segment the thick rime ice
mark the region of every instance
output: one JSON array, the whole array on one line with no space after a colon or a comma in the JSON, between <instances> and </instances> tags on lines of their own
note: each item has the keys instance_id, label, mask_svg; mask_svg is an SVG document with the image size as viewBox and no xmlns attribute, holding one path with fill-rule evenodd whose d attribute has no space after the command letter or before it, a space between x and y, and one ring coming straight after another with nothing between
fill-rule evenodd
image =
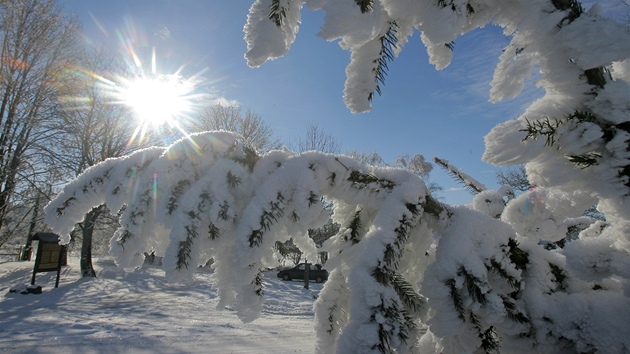
<instances>
[{"instance_id":1,"label":"thick rime ice","mask_svg":"<svg viewBox=\"0 0 630 354\"><path fill-rule=\"evenodd\" d=\"M602 8L598 5L584 10L578 2L560 2L548 0L522 0L418 1L402 0L283 1L259 0L252 7L245 30L249 50L246 56L251 66L258 66L287 52L297 33L301 9L305 2L311 10L322 10L327 14L319 35L329 41L338 40L341 48L351 51L343 97L347 107L355 113L371 109L371 99L379 89L388 62L396 57L415 30L419 31L432 63L439 69L448 66L453 55L452 44L460 35L489 24L502 26L512 40L500 56L491 85L490 98L494 102L515 97L522 91L525 81L536 69L539 73L537 84L545 90L545 96L536 101L518 118L499 125L486 136L485 161L499 165L534 164L538 166L528 166L529 177L538 185L557 188L565 191L586 190L595 198L610 199L616 214L630 215L630 151L628 147L630 138L630 88L627 69L630 56L630 33L627 26L602 16ZM574 176L570 184L566 184L567 174Z\"/></svg>"},{"instance_id":2,"label":"thick rime ice","mask_svg":"<svg viewBox=\"0 0 630 354\"><path fill-rule=\"evenodd\" d=\"M412 285L428 298L430 327L416 347L438 352L472 352L479 347L491 352L498 346L509 352L630 352L629 336L623 330L630 319L628 301L630 290L630 76L630 31L628 25L603 17L603 8L597 4L586 10L576 1L526 0L444 0L421 1L401 0L331 1L305 1L310 10L323 10L327 17L319 35L351 52L343 98L351 112L367 111L384 78L383 72L415 31L419 31L431 62L438 70L448 66L453 56L453 42L462 34L489 24L499 25L512 40L500 56L490 88L490 101L496 102L518 96L534 70L538 70L536 85L544 89L545 95L531 104L520 117L498 124L486 137L485 161L499 165L525 164L527 175L534 188L517 198L508 190L491 191L443 161L445 167L458 176L476 196L471 207L484 214L473 214L463 209L447 211L448 228L432 222L426 230L436 241L415 249L418 264L402 262L399 271L417 281ZM318 304L318 328L327 335L319 343L319 351L387 351L369 339L384 334L360 325L369 316L346 314L338 306L357 310L369 303L367 298L356 299L352 288L370 277L333 256L332 261L338 269ZM363 223L375 221L375 212L353 205L337 204L334 218L343 225L338 236L363 242L371 232ZM583 211L594 205L606 216L606 223L581 216ZM269 20L247 23L246 32L263 31ZM398 328L373 315L371 321L384 324L381 328ZM400 338L387 337L391 346L400 349ZM274 31L288 31L294 23L289 21ZM353 250L344 243L342 255ZM330 246L340 247L337 239L329 242ZM426 209L419 224L428 219ZM425 322L427 312L417 317ZM617 313L606 320L606 313ZM246 37L249 46L256 44Z\"/></svg>"},{"instance_id":3,"label":"thick rime ice","mask_svg":"<svg viewBox=\"0 0 630 354\"><path fill-rule=\"evenodd\" d=\"M245 57L249 65L253 67L259 66L268 61L286 55L291 45L295 40L298 30L298 24L301 20L300 10L304 2L296 0L257 0L250 9L245 28L245 37L248 44ZM277 7L272 8L272 3L277 3Z\"/></svg>"},{"instance_id":4,"label":"thick rime ice","mask_svg":"<svg viewBox=\"0 0 630 354\"><path fill-rule=\"evenodd\" d=\"M502 27L513 40L500 57L490 92L492 102L518 96L532 70L539 70L538 85L547 92L518 118L497 125L486 137L485 161L497 164L524 164L533 188L515 199L511 189L492 191L458 170L451 168L477 195L470 207L448 207L433 200L421 178L411 172L365 165L343 155L273 151L260 156L233 133L212 132L193 135L168 147L147 149L93 166L69 184L46 208L46 222L68 243L71 230L92 208L106 203L113 214L121 212L121 227L112 238L111 250L122 268L138 267L146 250L164 256L164 269L171 280L191 280L196 267L212 259L221 307L232 306L244 322L257 319L263 304L262 268L271 264L274 243L292 238L310 257L317 251L307 231L329 221L322 200L334 203L333 220L341 225L338 233L322 246L331 256L326 266L331 274L315 305L317 351L324 353L419 352L598 353L630 353L630 197L630 44L628 27L602 17L598 6L584 12L577 2L541 0L454 0L436 1L388 0L257 0L251 8L245 28L248 62L252 67L286 54L296 37L302 6L327 12L320 36L351 51L344 94L345 102L353 112L369 110L374 92L379 92L387 62L394 59L413 32L419 30L432 63L439 69L450 64L452 42L461 34L492 23ZM606 222L582 216L584 210L594 205L606 216Z\"/></svg>"},{"instance_id":5,"label":"thick rime ice","mask_svg":"<svg viewBox=\"0 0 630 354\"><path fill-rule=\"evenodd\" d=\"M334 204L333 220L341 225L339 232L322 246L331 255L326 267L332 273L315 305L318 352L406 352L421 348L439 348L448 354L478 348L488 351L499 344L508 351L537 350L541 352L582 351L618 352L630 347L630 340L623 332L630 306L628 281L630 265L624 234L628 229L580 216L568 195L538 187L515 199L502 199L510 193L485 190L476 197L473 207L447 207L433 200L421 178L408 171L364 165L348 157L314 152L298 154L286 151L273 151L261 156L243 144L239 135L225 132L210 132L193 135L168 147L142 150L126 157L107 160L91 168L74 180L46 208L46 221L67 243L72 226L94 207L106 203L113 214L122 211L121 226L112 239L111 250L121 268L139 267L145 251L164 256L163 267L172 281L191 281L195 268L213 258L214 274L220 297L219 307L232 306L244 322L257 319L264 303L262 268L272 265L273 245L291 238L312 257L317 250L307 231L327 223L329 215L324 208L324 199ZM591 333L581 333L577 328L592 328ZM569 242L565 249L557 247L560 241ZM601 313L620 314L611 319Z\"/></svg>"},{"instance_id":6,"label":"thick rime ice","mask_svg":"<svg viewBox=\"0 0 630 354\"><path fill-rule=\"evenodd\" d=\"M263 298L261 270L276 241L284 241L292 237L302 249L314 255L316 251L313 241L307 237L308 229L324 225L329 219L322 202L325 197L336 205L337 210L347 210L362 217L361 228L352 223L353 219L335 212L335 219L349 222L350 231L338 236L329 248L332 255L342 252L339 270L347 275L358 273L346 280L348 293L356 299L365 298L364 302L354 302L357 308L349 313L358 313L348 324L348 331L373 326L376 317L392 338L412 330L403 315L407 307L392 286L412 285L395 271L405 252L405 244L419 237L431 240L431 233L424 228L423 236L412 236L412 230L427 206L439 211L444 209L428 196L426 187L420 178L412 173L390 168L377 168L359 164L351 158L312 152L301 154L277 151L261 156L241 143L238 135L225 132L212 132L189 136L164 149L143 150L126 157L108 160L88 170L67 186L59 196L46 207L47 223L67 241L73 224L81 220L81 216L96 206L107 203L114 213L124 209L120 218L121 226L112 239L111 250L120 266L126 268L139 267L144 252L151 251L164 256L163 264L169 279L189 281L197 266L213 259L223 307L233 303L243 321L253 321L259 314ZM386 314L394 311L400 315L388 319ZM355 337L348 334L341 337L350 340Z\"/></svg>"}]
</instances>

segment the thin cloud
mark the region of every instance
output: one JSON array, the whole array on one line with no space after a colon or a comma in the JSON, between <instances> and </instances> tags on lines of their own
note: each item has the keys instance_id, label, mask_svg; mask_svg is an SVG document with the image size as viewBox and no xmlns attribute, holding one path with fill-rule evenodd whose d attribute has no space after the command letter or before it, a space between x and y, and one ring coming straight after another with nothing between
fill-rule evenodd
<instances>
[{"instance_id":1,"label":"thin cloud","mask_svg":"<svg viewBox=\"0 0 630 354\"><path fill-rule=\"evenodd\" d=\"M158 38L163 40L170 39L171 37L171 33L169 29L165 26L160 26L159 28L154 31L154 36Z\"/></svg>"},{"instance_id":2,"label":"thin cloud","mask_svg":"<svg viewBox=\"0 0 630 354\"><path fill-rule=\"evenodd\" d=\"M227 98L223 97L218 97L211 100L210 99L210 104L213 105L232 106L240 106L240 103L236 100L228 100Z\"/></svg>"}]
</instances>

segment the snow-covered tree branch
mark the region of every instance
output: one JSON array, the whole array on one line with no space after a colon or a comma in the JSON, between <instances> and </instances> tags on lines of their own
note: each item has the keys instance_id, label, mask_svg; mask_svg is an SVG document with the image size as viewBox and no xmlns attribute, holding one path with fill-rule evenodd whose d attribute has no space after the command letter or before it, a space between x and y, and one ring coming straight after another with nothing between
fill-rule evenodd
<instances>
[{"instance_id":1,"label":"snow-covered tree branch","mask_svg":"<svg viewBox=\"0 0 630 354\"><path fill-rule=\"evenodd\" d=\"M348 157L314 152L299 154L277 151L261 156L254 155L253 150L242 144L239 136L224 132L196 134L165 149L146 149L120 159L110 159L89 169L72 183L47 207L47 221L53 229L66 237L79 218L93 207L105 203L114 214L126 206L121 218L121 228L112 239L111 250L120 266L127 268L140 266L144 251L152 250L165 257L163 263L169 277L175 280L190 280L196 267L214 257L223 304L230 304L235 298L241 319L249 322L258 316L263 292L259 270L268 263L275 243L300 235L312 245L307 251L316 252L307 230L327 223L329 217L321 202L323 196L331 200L339 210L361 210L362 224L350 222L355 234L348 240L346 228L331 242L329 253L339 255L339 271L348 268L352 275L349 279L349 291L359 298L367 292L374 292L371 299L355 310L363 316L352 320L343 337L349 346L356 338L351 333L379 318L387 319L390 323L379 323L379 339L368 346L389 347L387 338L401 339L417 337L410 332L417 330L413 315L420 306L420 298L409 281L398 272L398 265L406 254L405 249L422 214L436 221L449 215L447 210L430 196L421 179L413 173L389 168L380 168L363 165ZM424 226L413 235L428 247L433 237ZM345 214L336 212L336 221L347 225ZM240 269L238 278L233 277L234 269ZM356 267L356 262L369 267Z\"/></svg>"},{"instance_id":2,"label":"snow-covered tree branch","mask_svg":"<svg viewBox=\"0 0 630 354\"><path fill-rule=\"evenodd\" d=\"M630 131L628 96L630 90L627 75L619 63L630 60L630 44L628 26L601 16L601 8L598 4L585 11L578 1L500 1L496 0L472 1L415 1L389 0L359 1L347 0L339 1L303 0L287 1L283 15L294 20L274 23L261 14L269 14L272 0L257 0L251 9L245 31L249 50L246 57L250 66L258 66L287 52L297 33L301 7L306 4L311 10L324 10L326 19L319 35L329 41L338 40L341 47L351 52L344 98L349 109L355 113L370 110L373 93L380 91L387 62L394 59L415 30L419 31L432 63L439 69L448 66L453 55L452 44L458 36L490 24L501 26L512 39L501 56L491 86L490 99L495 102L517 96L524 87L524 81L536 67L540 75L537 85L545 89L546 95L535 102L518 118L498 125L486 137L485 161L500 165L525 164L532 183L574 193L580 207L605 199L599 204L610 215L630 215L630 151L629 147ZM275 43L285 37L283 50L269 45L264 53L252 49L268 43ZM567 175L581 176L567 183ZM392 23L396 24L395 32L390 32Z\"/></svg>"},{"instance_id":3,"label":"snow-covered tree branch","mask_svg":"<svg viewBox=\"0 0 630 354\"><path fill-rule=\"evenodd\" d=\"M486 161L498 164L525 164L531 182L538 186L506 202L500 193L480 187L473 206L447 207L434 200L420 177L408 171L367 165L345 156L313 152L272 151L260 156L235 133L212 132L193 135L168 147L143 150L126 157L107 160L91 168L68 185L46 208L46 222L68 242L68 233L93 207L105 203L113 213L123 210L120 229L112 239L111 249L121 267L130 268L140 266L143 252L151 250L165 257L163 263L169 279L190 280L196 267L212 258L222 306L233 305L242 320L251 321L258 317L265 296L261 269L273 261L274 244L293 238L311 260L317 251L307 231L328 222L321 198L334 204L333 221L341 225L338 233L323 245L331 256L326 266L332 272L315 306L319 353L458 352L622 353L630 351L630 339L626 329L630 316L630 133L629 83L619 64L630 60L629 28L599 15L598 5L586 11L575 1L537 0L336 1L314 0L257 0L251 8L245 28L248 62L252 67L286 54L296 37L302 5L327 12L321 36L352 51L344 97L351 111L366 111L384 79L384 69L417 29L432 61L439 70L451 62L453 43L462 33L493 23L502 27L513 39L500 58L489 95L494 102L519 95L525 78L537 67L545 96L528 107L521 117L498 125L486 137ZM606 222L582 217L583 211L596 203L606 215Z\"/></svg>"},{"instance_id":4,"label":"snow-covered tree branch","mask_svg":"<svg viewBox=\"0 0 630 354\"><path fill-rule=\"evenodd\" d=\"M362 164L346 156L309 152L298 154L278 150L259 156L242 144L240 136L222 131L191 135L166 148L145 149L123 158L110 159L91 168L65 187L63 192L46 207L47 223L67 241L69 231L93 207L105 203L114 214L124 208L120 230L112 237L111 250L121 268L140 267L145 250L164 256L163 264L170 280L191 281L195 268L213 258L217 285L221 298L220 306L233 305L244 322L258 318L264 297L261 269L274 263L274 244L294 237L311 259L317 251L307 230L325 224L329 217L321 202L323 196L335 204L333 219L341 225L339 232L323 246L332 255L326 266L332 273L316 305L320 351L327 352L335 348L339 352L386 352L439 347L448 352L478 347L488 351L501 345L507 347L539 348L540 342L551 348L600 348L599 339L614 343L614 349L629 345L614 329L587 336L569 337L576 320L599 325L595 312L577 320L566 319L564 311L547 313L554 308L577 311L574 306L605 306L621 315L628 314L628 299L604 274L619 273L628 253L622 249L605 256L610 265L587 281L574 277L562 253L550 251L535 243L541 234L508 223L512 220L546 223L559 215L542 202L542 196L516 199L513 209L506 209L504 222L465 207L447 207L432 199L421 178L408 171ZM587 231L593 235L602 232L601 224L596 224ZM581 245L566 248L575 253L585 252ZM561 225L556 225L554 233L563 233Z\"/></svg>"}]
</instances>

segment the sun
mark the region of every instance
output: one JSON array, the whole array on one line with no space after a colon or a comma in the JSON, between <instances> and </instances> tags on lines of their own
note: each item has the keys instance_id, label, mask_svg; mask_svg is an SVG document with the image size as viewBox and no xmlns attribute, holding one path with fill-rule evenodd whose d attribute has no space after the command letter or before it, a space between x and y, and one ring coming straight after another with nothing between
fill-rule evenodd
<instances>
[{"instance_id":1,"label":"sun","mask_svg":"<svg viewBox=\"0 0 630 354\"><path fill-rule=\"evenodd\" d=\"M180 120L193 109L193 103L191 93L194 89L194 85L176 75L157 75L152 77L140 77L127 81L120 91L120 96L122 103L131 109L138 120L140 125L158 127L166 124L177 127Z\"/></svg>"}]
</instances>

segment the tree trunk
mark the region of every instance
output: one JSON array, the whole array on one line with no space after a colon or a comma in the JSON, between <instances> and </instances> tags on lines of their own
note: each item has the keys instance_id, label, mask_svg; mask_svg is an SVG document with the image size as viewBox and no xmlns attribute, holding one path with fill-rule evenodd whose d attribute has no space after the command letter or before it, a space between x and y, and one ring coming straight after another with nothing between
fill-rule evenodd
<instances>
[{"instance_id":1,"label":"tree trunk","mask_svg":"<svg viewBox=\"0 0 630 354\"><path fill-rule=\"evenodd\" d=\"M29 233L24 247L23 248L20 256L20 260L23 261L29 261L31 260L32 252L32 240L33 234Z\"/></svg>"},{"instance_id":2,"label":"tree trunk","mask_svg":"<svg viewBox=\"0 0 630 354\"><path fill-rule=\"evenodd\" d=\"M305 263L304 282L304 287L305 289L309 289L310 268L310 264L309 264L307 259L305 259Z\"/></svg>"},{"instance_id":3,"label":"tree trunk","mask_svg":"<svg viewBox=\"0 0 630 354\"><path fill-rule=\"evenodd\" d=\"M21 261L28 261L31 259L32 251L32 239L34 235L37 222L39 208L40 204L41 196L38 192L33 211L26 242L21 255Z\"/></svg>"},{"instance_id":4,"label":"tree trunk","mask_svg":"<svg viewBox=\"0 0 630 354\"><path fill-rule=\"evenodd\" d=\"M98 207L93 209L85 216L83 224L82 237L83 237L82 242L80 264L82 277L96 277L96 273L92 264L92 256L91 252L92 248L92 238L95 222L102 212L102 207Z\"/></svg>"}]
</instances>

